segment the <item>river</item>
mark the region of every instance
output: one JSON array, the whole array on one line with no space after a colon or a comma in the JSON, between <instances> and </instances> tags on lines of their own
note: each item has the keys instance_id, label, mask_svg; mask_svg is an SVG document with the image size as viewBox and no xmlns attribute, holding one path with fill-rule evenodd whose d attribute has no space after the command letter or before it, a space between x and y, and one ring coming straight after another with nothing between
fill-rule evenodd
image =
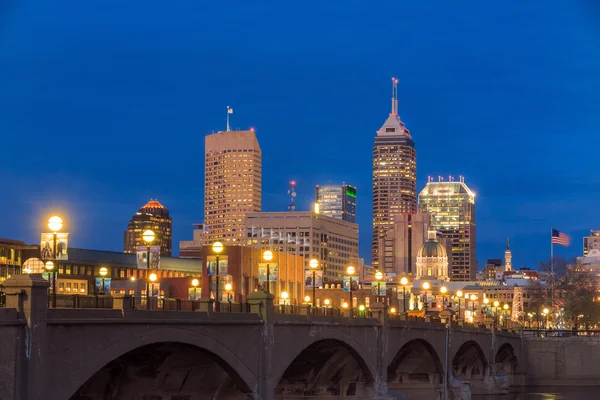
<instances>
[{"instance_id":1,"label":"river","mask_svg":"<svg viewBox=\"0 0 600 400\"><path fill-rule=\"evenodd\" d=\"M508 395L484 396L473 396L471 400L595 400L600 399L600 388L588 387L532 387L524 388L518 393L512 393Z\"/></svg>"}]
</instances>

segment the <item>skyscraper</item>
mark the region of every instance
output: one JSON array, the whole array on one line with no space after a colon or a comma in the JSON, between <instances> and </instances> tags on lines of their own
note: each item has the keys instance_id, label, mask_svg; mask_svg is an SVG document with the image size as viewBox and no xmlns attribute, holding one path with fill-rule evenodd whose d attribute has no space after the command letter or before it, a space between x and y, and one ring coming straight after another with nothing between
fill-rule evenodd
<instances>
[{"instance_id":1,"label":"skyscraper","mask_svg":"<svg viewBox=\"0 0 600 400\"><path fill-rule=\"evenodd\" d=\"M477 272L476 249L476 232L474 194L466 185L462 176L459 182L446 182L442 181L434 182L431 178L419 195L419 211L431 214L431 228L441 232L452 244L449 276L452 281L466 281L475 280Z\"/></svg>"},{"instance_id":2,"label":"skyscraper","mask_svg":"<svg viewBox=\"0 0 600 400\"><path fill-rule=\"evenodd\" d=\"M394 223L389 226L389 229L379 241L379 247L381 250L381 254L379 258L379 270L389 274L393 273L399 276L407 274L414 274L416 271L417 252L428 239L428 232L430 224L430 215L426 213L400 213L395 216Z\"/></svg>"},{"instance_id":3,"label":"skyscraper","mask_svg":"<svg viewBox=\"0 0 600 400\"><path fill-rule=\"evenodd\" d=\"M330 185L316 186L316 201L319 205L319 213L331 217L354 223L356 222L356 188L352 186L344 184L340 185Z\"/></svg>"},{"instance_id":4,"label":"skyscraper","mask_svg":"<svg viewBox=\"0 0 600 400\"><path fill-rule=\"evenodd\" d=\"M373 228L372 251L372 263L374 268L378 268L379 260L379 240L386 234L394 220L396 214L409 212L413 213L417 211L416 192L416 152L413 139L398 114L397 79L393 78L392 95L392 109L390 115L383 125L377 132L373 149Z\"/></svg>"},{"instance_id":5,"label":"skyscraper","mask_svg":"<svg viewBox=\"0 0 600 400\"><path fill-rule=\"evenodd\" d=\"M149 229L153 230L156 236L153 245L160 245L161 249L161 255L170 257L172 252L172 221L169 215L169 210L156 200L151 200L137 211L137 213L132 217L124 234L124 253L136 253L138 246L146 246L142 239L142 234L145 230Z\"/></svg>"},{"instance_id":6,"label":"skyscraper","mask_svg":"<svg viewBox=\"0 0 600 400\"><path fill-rule=\"evenodd\" d=\"M229 130L209 135L205 137L205 182L204 219L205 238L207 245L219 240L226 245L243 245L245 240L245 214L249 212L260 212L262 199L262 153L255 132L251 130Z\"/></svg>"}]
</instances>

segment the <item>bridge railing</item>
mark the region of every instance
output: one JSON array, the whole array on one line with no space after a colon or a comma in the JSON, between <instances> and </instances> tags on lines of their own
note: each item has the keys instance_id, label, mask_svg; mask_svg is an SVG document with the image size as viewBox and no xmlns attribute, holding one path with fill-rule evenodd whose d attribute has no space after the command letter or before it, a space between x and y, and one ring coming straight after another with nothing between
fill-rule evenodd
<instances>
[{"instance_id":1,"label":"bridge railing","mask_svg":"<svg viewBox=\"0 0 600 400\"><path fill-rule=\"evenodd\" d=\"M551 338L560 338L583 337L600 337L600 330L563 330L527 329L523 329L523 336L526 337Z\"/></svg>"}]
</instances>

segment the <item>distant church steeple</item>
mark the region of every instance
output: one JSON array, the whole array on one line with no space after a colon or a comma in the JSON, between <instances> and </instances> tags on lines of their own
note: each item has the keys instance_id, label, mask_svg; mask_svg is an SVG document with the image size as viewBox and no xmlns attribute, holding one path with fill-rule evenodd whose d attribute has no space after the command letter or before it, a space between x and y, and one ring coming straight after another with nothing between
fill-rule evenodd
<instances>
[{"instance_id":1,"label":"distant church steeple","mask_svg":"<svg viewBox=\"0 0 600 400\"><path fill-rule=\"evenodd\" d=\"M510 248L510 244L508 236L506 242L505 261L505 271L512 271L512 254Z\"/></svg>"}]
</instances>

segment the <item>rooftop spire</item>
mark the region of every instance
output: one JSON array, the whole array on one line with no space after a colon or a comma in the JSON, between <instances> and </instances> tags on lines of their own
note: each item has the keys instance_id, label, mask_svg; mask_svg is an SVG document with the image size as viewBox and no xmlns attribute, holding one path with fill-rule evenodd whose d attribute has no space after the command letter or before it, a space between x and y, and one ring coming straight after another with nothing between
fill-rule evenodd
<instances>
[{"instance_id":1,"label":"rooftop spire","mask_svg":"<svg viewBox=\"0 0 600 400\"><path fill-rule=\"evenodd\" d=\"M227 106L227 111L226 126L226 130L227 132L231 131L230 124L230 114L233 114L233 110L231 107Z\"/></svg>"},{"instance_id":2,"label":"rooftop spire","mask_svg":"<svg viewBox=\"0 0 600 400\"><path fill-rule=\"evenodd\" d=\"M506 244L506 250L509 251L510 251L510 248L509 237L507 237Z\"/></svg>"},{"instance_id":3,"label":"rooftop spire","mask_svg":"<svg viewBox=\"0 0 600 400\"><path fill-rule=\"evenodd\" d=\"M398 115L398 90L397 85L399 80L393 77L392 78L392 106L391 115Z\"/></svg>"}]
</instances>

